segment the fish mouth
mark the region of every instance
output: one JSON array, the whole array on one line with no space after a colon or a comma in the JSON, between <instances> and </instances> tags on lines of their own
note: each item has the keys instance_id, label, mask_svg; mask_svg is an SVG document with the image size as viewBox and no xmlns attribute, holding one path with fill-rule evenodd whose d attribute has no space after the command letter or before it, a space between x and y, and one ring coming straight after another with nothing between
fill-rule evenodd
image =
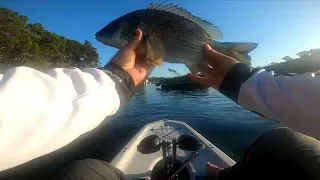
<instances>
[{"instance_id":1,"label":"fish mouth","mask_svg":"<svg viewBox=\"0 0 320 180\"><path fill-rule=\"evenodd\" d=\"M97 36L95 37L97 41L98 41L106 45L110 45L111 41L109 38L105 38L104 36L95 35Z\"/></svg>"},{"instance_id":2,"label":"fish mouth","mask_svg":"<svg viewBox=\"0 0 320 180\"><path fill-rule=\"evenodd\" d=\"M95 36L96 40L106 45L111 46L115 43L111 40L114 39L109 35L103 31L103 29L101 30L95 34Z\"/></svg>"},{"instance_id":3,"label":"fish mouth","mask_svg":"<svg viewBox=\"0 0 320 180\"><path fill-rule=\"evenodd\" d=\"M95 36L96 40L106 45L116 48L120 49L120 48L123 46L119 45L119 43L116 43L114 39L103 37L105 36L96 36L96 38Z\"/></svg>"}]
</instances>

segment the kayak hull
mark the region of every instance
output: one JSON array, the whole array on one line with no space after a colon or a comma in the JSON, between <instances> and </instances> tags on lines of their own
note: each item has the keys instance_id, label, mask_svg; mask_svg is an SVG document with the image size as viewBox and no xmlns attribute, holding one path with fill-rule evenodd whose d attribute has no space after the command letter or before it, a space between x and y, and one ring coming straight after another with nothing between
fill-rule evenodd
<instances>
[{"instance_id":1,"label":"kayak hull","mask_svg":"<svg viewBox=\"0 0 320 180\"><path fill-rule=\"evenodd\" d=\"M162 158L162 152L161 150L157 152L149 154L142 154L138 152L137 147L144 138L155 134L159 136L161 140L160 143L163 140L171 142L173 138L178 139L182 135L190 135L195 137L199 139L205 145L205 149L200 151L199 152L198 156L194 161L189 163L187 167L190 173L190 178L194 179L199 176L206 176L206 162L210 162L220 167L224 168L232 166L235 164L235 161L228 156L210 142L200 134L184 122L177 121L171 120L160 120L145 125L132 139L118 154L112 161L111 164L121 170L128 178L132 178L151 177L151 173L153 168ZM190 157L192 152L181 150L178 146L177 151L177 159L183 163L188 157ZM170 156L173 152L169 150L168 155Z\"/></svg>"}]
</instances>

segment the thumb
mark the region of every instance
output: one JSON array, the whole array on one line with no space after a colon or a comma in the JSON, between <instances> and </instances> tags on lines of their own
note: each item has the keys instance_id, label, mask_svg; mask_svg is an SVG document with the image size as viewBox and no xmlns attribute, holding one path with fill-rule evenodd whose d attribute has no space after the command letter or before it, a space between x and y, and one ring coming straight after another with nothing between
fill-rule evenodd
<instances>
[{"instance_id":1,"label":"thumb","mask_svg":"<svg viewBox=\"0 0 320 180\"><path fill-rule=\"evenodd\" d=\"M229 59L231 59L229 58L234 59L230 57L217 51L210 46L209 44L205 44L203 47L205 57L207 57L207 61L211 61L209 63L211 62L212 65L212 60L219 60L217 61L222 60Z\"/></svg>"},{"instance_id":2,"label":"thumb","mask_svg":"<svg viewBox=\"0 0 320 180\"><path fill-rule=\"evenodd\" d=\"M202 84L206 85L210 85L210 81L209 81L208 77L200 77L190 73L188 73L187 76L194 81L199 83Z\"/></svg>"},{"instance_id":3,"label":"thumb","mask_svg":"<svg viewBox=\"0 0 320 180\"><path fill-rule=\"evenodd\" d=\"M211 47L209 44L205 44L203 47L203 51L204 55L202 60L211 65L211 66L215 66L216 61L220 59L221 57L220 58L220 53L219 53L213 49Z\"/></svg>"},{"instance_id":4,"label":"thumb","mask_svg":"<svg viewBox=\"0 0 320 180\"><path fill-rule=\"evenodd\" d=\"M215 53L213 52L216 52L214 49L213 50L209 44L205 44L203 47L204 53L205 56L210 57L214 56Z\"/></svg>"},{"instance_id":5,"label":"thumb","mask_svg":"<svg viewBox=\"0 0 320 180\"><path fill-rule=\"evenodd\" d=\"M135 32L135 36L126 44L124 49L131 50L136 50L141 42L142 40L142 31L139 29L138 28Z\"/></svg>"}]
</instances>

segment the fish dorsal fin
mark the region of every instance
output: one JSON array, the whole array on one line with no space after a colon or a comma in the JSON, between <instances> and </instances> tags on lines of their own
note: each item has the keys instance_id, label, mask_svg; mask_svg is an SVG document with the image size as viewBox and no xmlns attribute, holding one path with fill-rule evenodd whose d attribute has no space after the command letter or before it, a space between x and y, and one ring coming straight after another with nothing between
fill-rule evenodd
<instances>
[{"instance_id":1,"label":"fish dorsal fin","mask_svg":"<svg viewBox=\"0 0 320 180\"><path fill-rule=\"evenodd\" d=\"M172 4L166 4L165 5L166 1L163 1L161 4L159 0L157 3L151 3L148 7L147 9L150 9L161 10L176 14L177 15L184 17L196 23L197 24L206 31L211 38L217 40L221 38L222 38L222 34L219 30L218 27L209 22L191 14L191 13L186 10L182 8L177 5Z\"/></svg>"}]
</instances>

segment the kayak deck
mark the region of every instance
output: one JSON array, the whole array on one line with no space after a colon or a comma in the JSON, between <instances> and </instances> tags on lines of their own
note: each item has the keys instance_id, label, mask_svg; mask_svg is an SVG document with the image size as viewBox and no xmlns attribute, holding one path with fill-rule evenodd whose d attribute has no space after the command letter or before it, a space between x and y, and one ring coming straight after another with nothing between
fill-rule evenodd
<instances>
[{"instance_id":1,"label":"kayak deck","mask_svg":"<svg viewBox=\"0 0 320 180\"><path fill-rule=\"evenodd\" d=\"M191 175L191 179L193 179L197 176L205 176L206 172L206 162L210 162L215 164L220 167L225 168L234 165L235 161L233 160L196 131L184 122L169 120L162 120L154 122L145 125L132 139L118 154L110 163L119 169L129 178L146 177L150 177L151 172L153 168L162 158L162 152L161 150L157 152L149 154L142 154L137 151L137 147L144 138L154 134L159 136L162 142L163 139L171 142L173 138L178 139L180 135L191 135L199 139L203 143L205 144L205 149L200 151L198 157L194 161L189 163L187 167ZM190 157L192 152L181 150L178 146L177 151L177 159L183 162L189 157ZM168 151L169 157L172 153L172 148Z\"/></svg>"}]
</instances>

